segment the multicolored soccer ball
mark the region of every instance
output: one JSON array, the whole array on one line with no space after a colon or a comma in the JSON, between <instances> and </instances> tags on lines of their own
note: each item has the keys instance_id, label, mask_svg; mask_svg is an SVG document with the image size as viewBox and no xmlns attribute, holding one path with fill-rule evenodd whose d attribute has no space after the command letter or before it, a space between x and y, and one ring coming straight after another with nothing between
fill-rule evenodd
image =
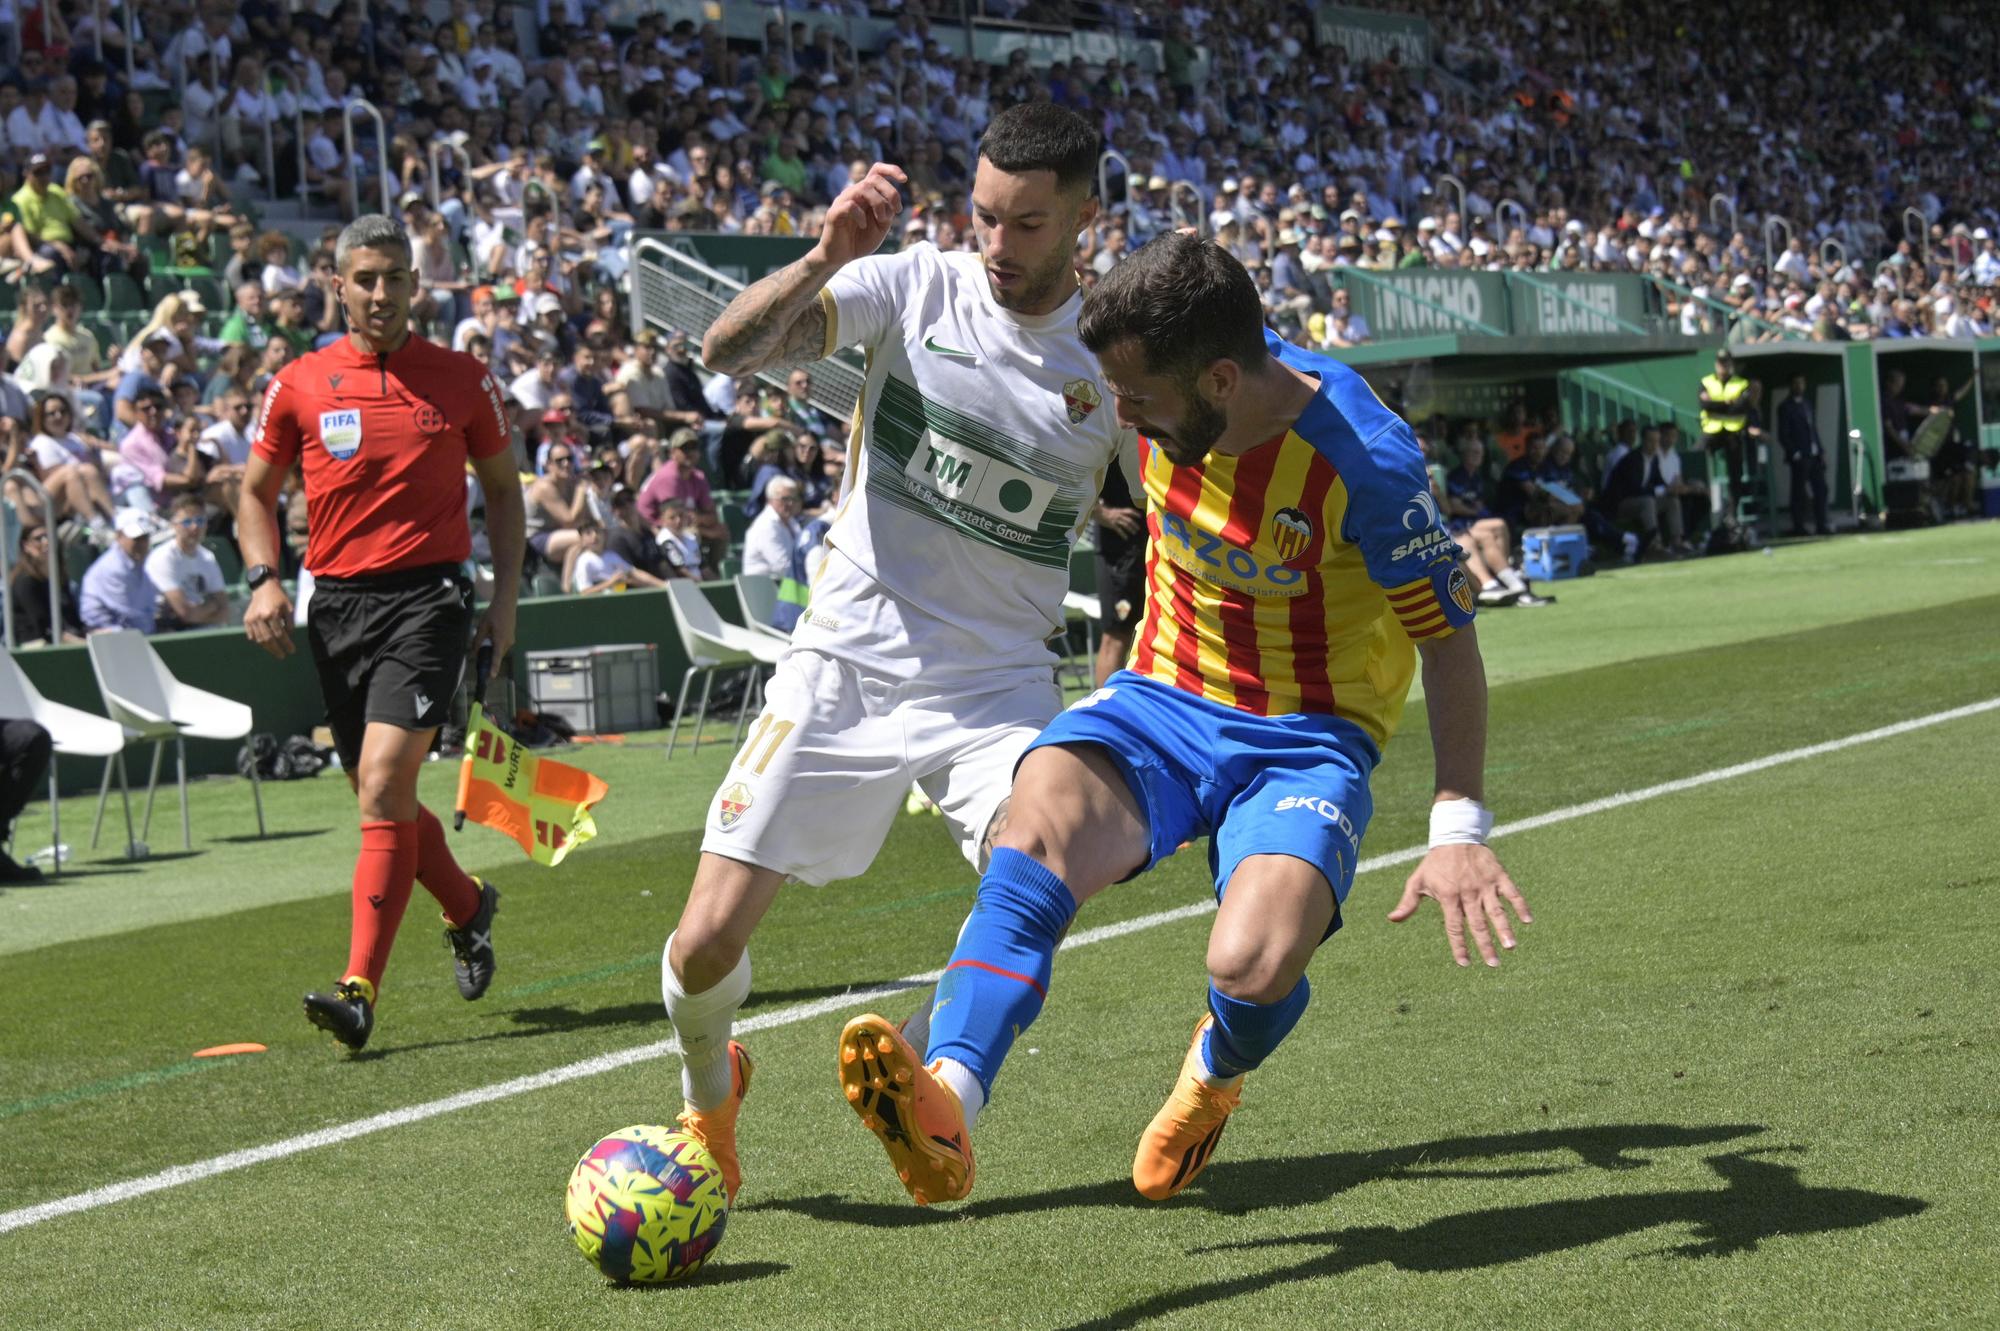
<instances>
[{"instance_id":1,"label":"multicolored soccer ball","mask_svg":"<svg viewBox=\"0 0 2000 1331\"><path fill-rule=\"evenodd\" d=\"M725 1231L728 1203L722 1172L707 1148L690 1136L661 1126L638 1125L604 1137L579 1159L568 1183L564 1210L571 1235L584 1256L608 1278L625 1283L659 1283L680 1280L696 1272L719 1244Z\"/></svg>"}]
</instances>

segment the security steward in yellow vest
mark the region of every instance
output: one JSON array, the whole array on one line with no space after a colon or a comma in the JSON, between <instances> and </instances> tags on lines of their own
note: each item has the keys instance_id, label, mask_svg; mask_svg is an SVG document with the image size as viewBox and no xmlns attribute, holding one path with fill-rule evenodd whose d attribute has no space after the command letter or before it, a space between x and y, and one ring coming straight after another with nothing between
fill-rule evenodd
<instances>
[{"instance_id":1,"label":"security steward in yellow vest","mask_svg":"<svg viewBox=\"0 0 2000 1331\"><path fill-rule=\"evenodd\" d=\"M1699 421L1705 447L1709 453L1725 452L1729 486L1743 484L1745 457L1745 431L1751 420L1750 381L1735 373L1733 357L1726 349L1716 353L1713 373L1701 379L1699 399L1700 415Z\"/></svg>"}]
</instances>

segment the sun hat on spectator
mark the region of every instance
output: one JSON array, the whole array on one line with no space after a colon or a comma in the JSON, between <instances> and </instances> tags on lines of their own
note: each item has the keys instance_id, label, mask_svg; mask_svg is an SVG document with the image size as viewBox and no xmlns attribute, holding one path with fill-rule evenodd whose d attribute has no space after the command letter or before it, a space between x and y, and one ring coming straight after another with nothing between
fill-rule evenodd
<instances>
[{"instance_id":1,"label":"sun hat on spectator","mask_svg":"<svg viewBox=\"0 0 2000 1331\"><path fill-rule=\"evenodd\" d=\"M1434 231L1438 229L1439 224L1435 218L1427 216L1421 219L1418 224L1418 231Z\"/></svg>"},{"instance_id":2,"label":"sun hat on spectator","mask_svg":"<svg viewBox=\"0 0 2000 1331\"><path fill-rule=\"evenodd\" d=\"M128 539L149 538L156 536L160 530L152 514L136 508L126 508L118 512L115 526L118 535Z\"/></svg>"},{"instance_id":3,"label":"sun hat on spectator","mask_svg":"<svg viewBox=\"0 0 2000 1331\"><path fill-rule=\"evenodd\" d=\"M563 308L560 298L552 293L544 292L537 295L534 304L534 312L537 317L550 313L561 313Z\"/></svg>"},{"instance_id":4,"label":"sun hat on spectator","mask_svg":"<svg viewBox=\"0 0 2000 1331\"><path fill-rule=\"evenodd\" d=\"M1974 229L1971 234L1973 239L1980 240L1986 240L1991 238L1991 234L1988 228L1982 226Z\"/></svg>"},{"instance_id":5,"label":"sun hat on spectator","mask_svg":"<svg viewBox=\"0 0 2000 1331\"><path fill-rule=\"evenodd\" d=\"M520 294L510 285L503 284L493 288L492 297L496 305L503 304L512 304L520 301Z\"/></svg>"},{"instance_id":6,"label":"sun hat on spectator","mask_svg":"<svg viewBox=\"0 0 2000 1331\"><path fill-rule=\"evenodd\" d=\"M700 433L691 427L684 426L677 429L671 434L666 442L669 450L677 450L687 447L699 448L700 444Z\"/></svg>"},{"instance_id":7,"label":"sun hat on spectator","mask_svg":"<svg viewBox=\"0 0 2000 1331\"><path fill-rule=\"evenodd\" d=\"M1219 192L1224 193L1231 193L1236 191L1238 187L1238 183L1236 179L1232 178L1225 178L1218 187Z\"/></svg>"},{"instance_id":8,"label":"sun hat on spectator","mask_svg":"<svg viewBox=\"0 0 2000 1331\"><path fill-rule=\"evenodd\" d=\"M1162 190L1168 188L1168 182L1163 176L1153 175L1146 182L1144 187L1150 190Z\"/></svg>"}]
</instances>

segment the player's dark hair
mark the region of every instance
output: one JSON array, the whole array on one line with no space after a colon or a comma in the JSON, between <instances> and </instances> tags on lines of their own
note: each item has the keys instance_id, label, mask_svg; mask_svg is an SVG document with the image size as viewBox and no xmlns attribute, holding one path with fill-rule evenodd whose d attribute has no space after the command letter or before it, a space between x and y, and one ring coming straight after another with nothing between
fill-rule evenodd
<instances>
[{"instance_id":1,"label":"player's dark hair","mask_svg":"<svg viewBox=\"0 0 2000 1331\"><path fill-rule=\"evenodd\" d=\"M1075 112L1048 102L1028 102L1009 107L993 117L979 142L979 156L1011 175L1046 169L1055 173L1059 189L1089 191L1094 181L1100 150L1100 136L1087 120Z\"/></svg>"},{"instance_id":2,"label":"player's dark hair","mask_svg":"<svg viewBox=\"0 0 2000 1331\"><path fill-rule=\"evenodd\" d=\"M1161 235L1118 263L1085 294L1078 322L1078 336L1088 350L1099 354L1125 339L1135 339L1145 352L1147 370L1186 382L1215 360L1230 359L1247 369L1257 367L1266 356L1262 305L1255 285L1243 265L1216 244L1178 231Z\"/></svg>"}]
</instances>

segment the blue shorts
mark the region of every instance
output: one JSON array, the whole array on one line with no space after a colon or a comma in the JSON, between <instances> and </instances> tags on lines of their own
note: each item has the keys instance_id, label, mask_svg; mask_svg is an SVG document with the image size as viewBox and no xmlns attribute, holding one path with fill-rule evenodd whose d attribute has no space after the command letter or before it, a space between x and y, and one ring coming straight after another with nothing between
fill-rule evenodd
<instances>
[{"instance_id":1,"label":"blue shorts","mask_svg":"<svg viewBox=\"0 0 2000 1331\"><path fill-rule=\"evenodd\" d=\"M1323 872L1335 895L1335 914L1328 935L1341 926L1340 907L1352 885L1362 836L1373 809L1368 779L1380 756L1374 741L1356 724L1335 716L1295 714L1268 717L1245 713L1121 669L1102 688L1064 711L1028 746L1097 745L1109 753L1141 805L1149 827L1148 859L1135 876L1163 860L1194 836L1210 835L1210 865L1218 901L1238 865L1251 855L1282 854L1307 861Z\"/></svg>"}]
</instances>

